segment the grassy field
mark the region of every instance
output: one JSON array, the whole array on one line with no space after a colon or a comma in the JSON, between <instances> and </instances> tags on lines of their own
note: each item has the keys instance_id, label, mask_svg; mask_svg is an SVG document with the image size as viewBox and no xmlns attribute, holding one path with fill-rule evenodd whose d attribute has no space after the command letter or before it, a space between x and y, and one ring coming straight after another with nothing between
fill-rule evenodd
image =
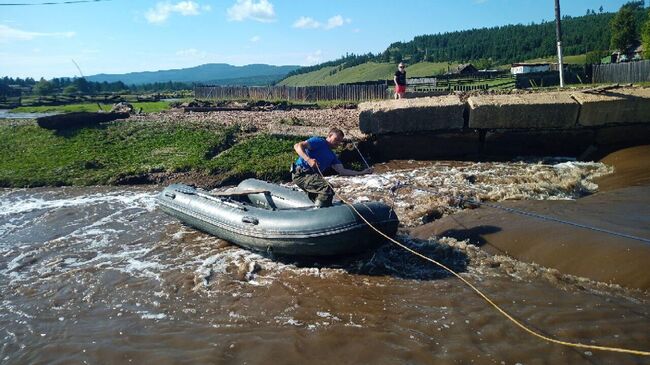
<instances>
[{"instance_id":1,"label":"grassy field","mask_svg":"<svg viewBox=\"0 0 650 365\"><path fill-rule=\"evenodd\" d=\"M24 106L12 109L10 112L38 113L39 112L59 112L63 113L70 112L95 112L100 110L100 109L97 103L80 103L78 104L72 104L52 106ZM140 110L141 107L144 113L152 112L158 112L170 109L169 102L158 101L160 102L137 102L131 103L136 111ZM112 108L113 104L100 104L103 111L108 111Z\"/></svg>"},{"instance_id":2,"label":"grassy field","mask_svg":"<svg viewBox=\"0 0 650 365\"><path fill-rule=\"evenodd\" d=\"M392 80L397 65L393 63L381 63L369 62L360 65L340 70L335 66L329 67L303 74L293 76L281 81L278 85L297 86L312 86L335 85L343 83L349 83L382 80ZM444 62L433 63L429 62L419 62L411 65L407 64L407 73L408 77L423 77L437 75L445 73L449 70L453 70L460 64L457 62L448 63ZM586 54L579 55L565 56L563 61L568 64L584 64L586 60ZM556 56L548 56L550 57L522 61L532 63L548 63L557 62ZM495 66L496 69L509 70L510 64Z\"/></svg>"},{"instance_id":3,"label":"grassy field","mask_svg":"<svg viewBox=\"0 0 650 365\"><path fill-rule=\"evenodd\" d=\"M583 65L586 61L586 53L581 55L563 56L563 62L566 64L578 64ZM527 60L524 62L531 63L558 63L557 56L550 56L550 57Z\"/></svg>"},{"instance_id":4,"label":"grassy field","mask_svg":"<svg viewBox=\"0 0 650 365\"><path fill-rule=\"evenodd\" d=\"M58 133L31 125L13 126L0 124L0 148L3 152L3 157L0 161L0 187L20 187L111 184L119 183L120 179L154 173L194 172L205 175L216 175L218 180L227 180L245 177L256 177L276 181L288 178L288 167L294 156L292 145L301 138L287 138L263 135L237 142L240 133L238 128L223 129L218 131L188 127L168 126L153 127L120 122L112 123L102 127L60 131Z\"/></svg>"},{"instance_id":5,"label":"grassy field","mask_svg":"<svg viewBox=\"0 0 650 365\"><path fill-rule=\"evenodd\" d=\"M347 83L382 80L392 80L397 65L393 63L381 63L369 62L364 64L340 70L336 67L326 67L319 70L304 74L292 76L279 83L279 85L296 86L312 86L335 85L343 83ZM412 65L408 65L406 70L408 77L420 77L436 75L447 71L447 67L456 68L457 64L421 62Z\"/></svg>"}]
</instances>

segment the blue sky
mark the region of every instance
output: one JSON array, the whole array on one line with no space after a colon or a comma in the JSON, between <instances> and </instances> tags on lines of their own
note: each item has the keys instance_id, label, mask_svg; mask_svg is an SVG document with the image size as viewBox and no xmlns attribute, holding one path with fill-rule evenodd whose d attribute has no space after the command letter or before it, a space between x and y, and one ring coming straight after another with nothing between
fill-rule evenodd
<instances>
[{"instance_id":1,"label":"blue sky","mask_svg":"<svg viewBox=\"0 0 650 365\"><path fill-rule=\"evenodd\" d=\"M190 67L208 63L227 63L235 65L262 63L277 65L310 65L334 59L346 53L375 53L385 50L391 42L412 40L413 36L509 24L539 22L554 19L554 0L411 0L402 2L351 0L197 0L187 1L111 0L107 1L61 5L0 6L0 76L47 78L80 75L72 60L78 64L84 75L103 73L121 73ZM562 15L583 16L588 8L597 10L601 5L606 12L616 12L627 0L561 0ZM45 0L0 0L0 4L15 3L39 3ZM60 3L65 0L47 0Z\"/></svg>"}]
</instances>

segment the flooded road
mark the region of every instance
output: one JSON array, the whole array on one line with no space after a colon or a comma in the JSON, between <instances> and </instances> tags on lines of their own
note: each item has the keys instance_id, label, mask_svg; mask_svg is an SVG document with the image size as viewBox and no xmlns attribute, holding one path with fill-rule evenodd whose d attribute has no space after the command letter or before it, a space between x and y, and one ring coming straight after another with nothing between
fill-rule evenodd
<instances>
[{"instance_id":1,"label":"flooded road","mask_svg":"<svg viewBox=\"0 0 650 365\"><path fill-rule=\"evenodd\" d=\"M511 324L461 282L440 269L390 244L361 256L319 261L269 258L240 248L185 226L156 209L155 195L162 187L74 187L0 190L0 359L5 364L54 363L259 364L263 363L486 364L649 364L649 359L629 355L571 349L539 341ZM449 238L419 241L401 233L398 240L457 270L517 318L542 333L568 341L650 350L650 294L584 279L503 256L493 256L472 245ZM401 162L377 167L375 176L330 179L351 200L381 199L394 206L405 229L465 209L459 195L493 202L512 199L574 199L597 190L594 179L612 172L612 168L600 163L551 162L547 163L417 163ZM438 196L414 189L395 188L400 182L435 189Z\"/></svg>"}]
</instances>

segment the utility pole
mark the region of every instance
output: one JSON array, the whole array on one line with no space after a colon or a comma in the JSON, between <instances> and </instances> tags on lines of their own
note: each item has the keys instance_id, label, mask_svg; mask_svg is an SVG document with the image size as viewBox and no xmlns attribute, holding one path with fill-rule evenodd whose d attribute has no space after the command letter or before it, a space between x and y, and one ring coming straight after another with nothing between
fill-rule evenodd
<instances>
[{"instance_id":1,"label":"utility pole","mask_svg":"<svg viewBox=\"0 0 650 365\"><path fill-rule=\"evenodd\" d=\"M564 86L564 73L563 66L562 43L561 21L560 12L560 5L559 0L555 0L555 7L556 27L556 31L557 49L558 55L559 71L560 87L563 88Z\"/></svg>"}]
</instances>

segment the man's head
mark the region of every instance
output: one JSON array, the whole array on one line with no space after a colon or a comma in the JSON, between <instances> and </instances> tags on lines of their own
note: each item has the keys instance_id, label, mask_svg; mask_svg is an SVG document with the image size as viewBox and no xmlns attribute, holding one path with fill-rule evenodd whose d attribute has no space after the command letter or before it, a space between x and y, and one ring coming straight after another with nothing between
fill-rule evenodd
<instances>
[{"instance_id":1,"label":"man's head","mask_svg":"<svg viewBox=\"0 0 650 365\"><path fill-rule=\"evenodd\" d=\"M405 70L405 66L401 61L398 65L398 67L399 71L403 71Z\"/></svg>"},{"instance_id":2,"label":"man's head","mask_svg":"<svg viewBox=\"0 0 650 365\"><path fill-rule=\"evenodd\" d=\"M332 128L329 132L327 137L326 140L330 147L334 148L338 146L342 143L344 136L344 132L341 130L337 128Z\"/></svg>"}]
</instances>

